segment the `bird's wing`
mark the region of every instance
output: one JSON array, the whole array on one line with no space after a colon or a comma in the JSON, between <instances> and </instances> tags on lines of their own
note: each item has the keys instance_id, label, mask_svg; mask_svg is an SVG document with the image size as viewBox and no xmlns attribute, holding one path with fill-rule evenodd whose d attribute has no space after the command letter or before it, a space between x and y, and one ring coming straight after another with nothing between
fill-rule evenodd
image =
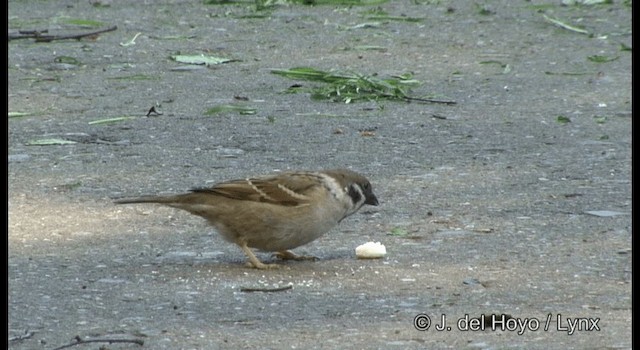
<instances>
[{"instance_id":1,"label":"bird's wing","mask_svg":"<svg viewBox=\"0 0 640 350\"><path fill-rule=\"evenodd\" d=\"M253 178L238 180L234 180L217 184L211 188L194 189L193 192L206 193L210 193L232 199L249 201L262 202L285 206L296 206L308 204L311 198L309 195L311 191L321 185L318 178L306 174L286 173L275 176L259 178Z\"/></svg>"}]
</instances>

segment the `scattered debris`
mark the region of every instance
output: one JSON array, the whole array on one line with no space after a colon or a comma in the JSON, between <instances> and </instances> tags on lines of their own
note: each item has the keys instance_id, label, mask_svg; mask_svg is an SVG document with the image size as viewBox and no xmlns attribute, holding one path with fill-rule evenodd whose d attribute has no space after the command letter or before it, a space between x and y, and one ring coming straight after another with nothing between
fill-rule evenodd
<instances>
[{"instance_id":1,"label":"scattered debris","mask_svg":"<svg viewBox=\"0 0 640 350\"><path fill-rule=\"evenodd\" d=\"M543 14L543 16L546 20L555 25L561 28L575 32L588 35L590 34L587 30L574 26L567 24L561 20L550 17L545 14Z\"/></svg>"},{"instance_id":2,"label":"scattered debris","mask_svg":"<svg viewBox=\"0 0 640 350\"><path fill-rule=\"evenodd\" d=\"M57 138L49 138L45 139L41 139L31 140L26 143L27 146L37 146L58 145L68 145L75 144L78 142L69 140Z\"/></svg>"},{"instance_id":3,"label":"scattered debris","mask_svg":"<svg viewBox=\"0 0 640 350\"><path fill-rule=\"evenodd\" d=\"M592 62L599 63L605 63L617 60L620 56L611 57L602 55L591 55L593 56L588 56L587 59Z\"/></svg>"},{"instance_id":4,"label":"scattered debris","mask_svg":"<svg viewBox=\"0 0 640 350\"><path fill-rule=\"evenodd\" d=\"M241 287L240 290L242 292L277 292L289 290L293 288L293 286L291 285L286 285L288 286L273 288L259 288Z\"/></svg>"},{"instance_id":5,"label":"scattered debris","mask_svg":"<svg viewBox=\"0 0 640 350\"><path fill-rule=\"evenodd\" d=\"M610 217L622 215L626 215L626 213L614 211L606 210L595 210L593 211L585 211L585 213L591 215L601 217Z\"/></svg>"},{"instance_id":6,"label":"scattered debris","mask_svg":"<svg viewBox=\"0 0 640 350\"><path fill-rule=\"evenodd\" d=\"M36 333L33 331L28 330L30 329L25 329L24 333L23 334L11 337L8 338L9 342L19 341L31 338Z\"/></svg>"},{"instance_id":7,"label":"scattered debris","mask_svg":"<svg viewBox=\"0 0 640 350\"><path fill-rule=\"evenodd\" d=\"M17 33L8 33L8 40L24 39L29 38L34 38L36 42L50 42L55 40L80 39L86 37L96 36L96 35L116 30L118 26L114 26L107 28L85 33L74 34L60 35L47 35L48 31L47 29L43 30L22 30Z\"/></svg>"},{"instance_id":8,"label":"scattered debris","mask_svg":"<svg viewBox=\"0 0 640 350\"><path fill-rule=\"evenodd\" d=\"M232 62L237 60L227 58L211 56L206 56L202 54L200 55L174 55L170 57L177 62L196 65L201 65L210 66L225 63Z\"/></svg>"},{"instance_id":9,"label":"scattered debris","mask_svg":"<svg viewBox=\"0 0 640 350\"><path fill-rule=\"evenodd\" d=\"M116 343L132 343L143 346L145 341L137 339L89 339L85 340L78 336L74 337L74 342L58 347L52 350L59 350L63 349L82 344L95 343L107 343L111 344Z\"/></svg>"},{"instance_id":10,"label":"scattered debris","mask_svg":"<svg viewBox=\"0 0 640 350\"><path fill-rule=\"evenodd\" d=\"M119 45L125 47L126 47L130 46L135 45L135 41L138 37L138 36L142 34L143 33L137 32L134 37L130 40L124 43L121 42Z\"/></svg>"},{"instance_id":11,"label":"scattered debris","mask_svg":"<svg viewBox=\"0 0 640 350\"><path fill-rule=\"evenodd\" d=\"M420 85L419 81L412 78L412 74L404 74L384 79L373 75L365 75L357 73L348 73L329 71L324 71L308 67L298 67L290 69L272 69L272 73L292 79L323 83L325 84L309 89L301 89L299 84L291 88L287 92L294 93L302 91L310 91L312 99L331 100L335 102L349 103L359 101L392 100L410 102L410 101L450 104L455 104L456 101L413 97L408 95L412 86Z\"/></svg>"},{"instance_id":12,"label":"scattered debris","mask_svg":"<svg viewBox=\"0 0 640 350\"><path fill-rule=\"evenodd\" d=\"M562 115L558 115L560 116L557 116L556 121L561 124L566 124L571 122L571 119L568 117Z\"/></svg>"},{"instance_id":13,"label":"scattered debris","mask_svg":"<svg viewBox=\"0 0 640 350\"><path fill-rule=\"evenodd\" d=\"M137 118L136 117L130 116L119 116L121 117L117 117L102 119L89 122L87 123L90 125L106 124L110 124L128 120L133 119Z\"/></svg>"},{"instance_id":14,"label":"scattered debris","mask_svg":"<svg viewBox=\"0 0 640 350\"><path fill-rule=\"evenodd\" d=\"M255 108L233 104L224 104L226 105L221 105L210 108L203 114L208 115L213 115L226 112L237 112L242 115L252 115L257 113L257 109Z\"/></svg>"},{"instance_id":15,"label":"scattered debris","mask_svg":"<svg viewBox=\"0 0 640 350\"><path fill-rule=\"evenodd\" d=\"M146 115L147 117L151 115L152 113L155 116L159 116L163 114L163 113L157 111L155 107L156 106L152 106L149 110Z\"/></svg>"}]
</instances>

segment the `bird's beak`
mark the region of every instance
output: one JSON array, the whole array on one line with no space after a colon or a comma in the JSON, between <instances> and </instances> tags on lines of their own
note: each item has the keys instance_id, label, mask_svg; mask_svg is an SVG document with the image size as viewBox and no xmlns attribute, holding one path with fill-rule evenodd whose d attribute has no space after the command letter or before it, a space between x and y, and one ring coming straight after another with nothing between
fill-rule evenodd
<instances>
[{"instance_id":1,"label":"bird's beak","mask_svg":"<svg viewBox=\"0 0 640 350\"><path fill-rule=\"evenodd\" d=\"M368 194L366 198L365 204L376 206L380 205L379 204L377 197L373 194Z\"/></svg>"}]
</instances>

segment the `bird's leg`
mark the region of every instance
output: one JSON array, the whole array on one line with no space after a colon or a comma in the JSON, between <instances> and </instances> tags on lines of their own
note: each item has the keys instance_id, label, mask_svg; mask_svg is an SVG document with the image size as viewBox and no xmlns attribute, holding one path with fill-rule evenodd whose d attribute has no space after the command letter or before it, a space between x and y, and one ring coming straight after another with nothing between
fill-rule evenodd
<instances>
[{"instance_id":1,"label":"bird's leg","mask_svg":"<svg viewBox=\"0 0 640 350\"><path fill-rule=\"evenodd\" d=\"M251 249L247 246L246 242L242 242L239 246L247 256L250 260L246 263L252 267L259 269L274 269L279 267L279 265L275 264L265 264L261 262L260 262Z\"/></svg>"},{"instance_id":2,"label":"bird's leg","mask_svg":"<svg viewBox=\"0 0 640 350\"><path fill-rule=\"evenodd\" d=\"M280 251L273 254L276 257L282 260L294 260L299 261L306 260L310 260L314 261L319 259L318 258L314 256L312 256L298 255L290 251L286 250L282 251Z\"/></svg>"}]
</instances>

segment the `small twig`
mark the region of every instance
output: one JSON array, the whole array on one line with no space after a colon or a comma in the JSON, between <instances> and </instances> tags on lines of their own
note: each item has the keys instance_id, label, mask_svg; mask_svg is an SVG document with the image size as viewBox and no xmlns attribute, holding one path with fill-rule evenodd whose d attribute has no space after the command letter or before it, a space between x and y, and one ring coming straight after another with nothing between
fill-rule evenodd
<instances>
[{"instance_id":1,"label":"small twig","mask_svg":"<svg viewBox=\"0 0 640 350\"><path fill-rule=\"evenodd\" d=\"M443 100L435 99L421 98L406 96L398 96L390 94L381 94L380 96L391 99L402 99L408 102L414 101L418 102L433 103L438 103L450 105L456 104L458 102L451 100Z\"/></svg>"},{"instance_id":2,"label":"small twig","mask_svg":"<svg viewBox=\"0 0 640 350\"><path fill-rule=\"evenodd\" d=\"M108 28L97 30L92 32L76 34L60 35L43 35L43 33L47 33L47 30L37 30L19 31L18 34L13 33L9 33L8 40L30 38L34 38L36 42L49 42L55 40L80 39L84 37L93 36L99 34L116 30L118 26L113 26Z\"/></svg>"},{"instance_id":3,"label":"small twig","mask_svg":"<svg viewBox=\"0 0 640 350\"><path fill-rule=\"evenodd\" d=\"M155 107L156 106L152 106L148 112L147 112L146 116L148 117L152 114L156 115L154 116L159 116L163 114L163 113L157 111Z\"/></svg>"},{"instance_id":4,"label":"small twig","mask_svg":"<svg viewBox=\"0 0 640 350\"><path fill-rule=\"evenodd\" d=\"M48 29L44 29L42 30L19 30L18 33L9 33L8 36L8 40L19 39L29 38L33 38L39 36L43 33L48 33Z\"/></svg>"},{"instance_id":5,"label":"small twig","mask_svg":"<svg viewBox=\"0 0 640 350\"><path fill-rule=\"evenodd\" d=\"M75 342L58 347L52 350L59 350L71 347L77 345L91 343L110 343L108 344L117 343L134 343L143 346L145 341L137 339L94 339L84 340L77 336L74 338Z\"/></svg>"},{"instance_id":6,"label":"small twig","mask_svg":"<svg viewBox=\"0 0 640 350\"><path fill-rule=\"evenodd\" d=\"M108 28L99 30L93 32L77 34L63 35L49 35L41 36L36 38L36 42L49 42L55 40L78 39L89 36L92 36L103 33L117 30L117 26L113 26Z\"/></svg>"},{"instance_id":7,"label":"small twig","mask_svg":"<svg viewBox=\"0 0 640 350\"><path fill-rule=\"evenodd\" d=\"M8 338L9 342L18 341L19 341L31 338L35 333L36 332L30 331L27 328L24 333L24 334Z\"/></svg>"},{"instance_id":8,"label":"small twig","mask_svg":"<svg viewBox=\"0 0 640 350\"><path fill-rule=\"evenodd\" d=\"M413 101L422 102L433 103L437 103L451 105L455 104L458 102L451 100L442 100L434 99L420 98L404 96L403 98L407 101L409 102Z\"/></svg>"},{"instance_id":9,"label":"small twig","mask_svg":"<svg viewBox=\"0 0 640 350\"><path fill-rule=\"evenodd\" d=\"M41 33L48 33L48 29L44 29L42 30L19 30L20 35L21 34L25 34L38 35Z\"/></svg>"},{"instance_id":10,"label":"small twig","mask_svg":"<svg viewBox=\"0 0 640 350\"><path fill-rule=\"evenodd\" d=\"M275 288L255 288L241 287L240 290L242 292L276 292L285 291L291 289L292 289L293 285L287 285L287 286Z\"/></svg>"}]
</instances>

